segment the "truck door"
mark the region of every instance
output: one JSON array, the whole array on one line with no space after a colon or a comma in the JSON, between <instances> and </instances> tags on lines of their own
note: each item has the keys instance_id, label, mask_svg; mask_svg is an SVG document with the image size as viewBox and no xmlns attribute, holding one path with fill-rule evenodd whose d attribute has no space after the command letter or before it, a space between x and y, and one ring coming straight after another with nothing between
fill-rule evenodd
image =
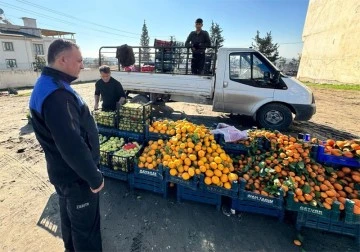
<instances>
[{"instance_id":1,"label":"truck door","mask_svg":"<svg viewBox=\"0 0 360 252\"><path fill-rule=\"evenodd\" d=\"M248 115L252 115L252 110L255 105L266 100L270 101L273 100L274 92L274 87L271 81L271 77L276 70L264 59L262 55L256 52L237 52L228 54L228 64L226 64L226 69L224 74L223 87L224 112Z\"/></svg>"}]
</instances>

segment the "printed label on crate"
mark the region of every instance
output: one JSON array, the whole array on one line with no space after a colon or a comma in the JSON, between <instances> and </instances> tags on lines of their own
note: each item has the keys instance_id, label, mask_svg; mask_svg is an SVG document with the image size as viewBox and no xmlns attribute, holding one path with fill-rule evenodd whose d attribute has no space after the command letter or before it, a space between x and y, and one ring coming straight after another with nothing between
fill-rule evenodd
<instances>
[{"instance_id":1,"label":"printed label on crate","mask_svg":"<svg viewBox=\"0 0 360 252\"><path fill-rule=\"evenodd\" d=\"M261 203L272 204L274 203L274 199L271 199L255 195L249 194L247 196L248 199L261 202Z\"/></svg>"},{"instance_id":2,"label":"printed label on crate","mask_svg":"<svg viewBox=\"0 0 360 252\"><path fill-rule=\"evenodd\" d=\"M300 206L299 209L301 211L314 214L319 215L323 215L323 211L321 210L311 208L302 206Z\"/></svg>"},{"instance_id":3,"label":"printed label on crate","mask_svg":"<svg viewBox=\"0 0 360 252\"><path fill-rule=\"evenodd\" d=\"M147 170L141 169L139 169L139 174L147 175L157 177L159 176L158 172L154 171Z\"/></svg>"}]
</instances>

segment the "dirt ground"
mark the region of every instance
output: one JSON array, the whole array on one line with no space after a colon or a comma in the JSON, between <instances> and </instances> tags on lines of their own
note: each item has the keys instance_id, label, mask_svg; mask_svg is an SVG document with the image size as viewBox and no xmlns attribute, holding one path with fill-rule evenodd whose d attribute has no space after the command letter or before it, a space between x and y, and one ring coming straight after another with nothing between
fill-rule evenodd
<instances>
[{"instance_id":1,"label":"dirt ground","mask_svg":"<svg viewBox=\"0 0 360 252\"><path fill-rule=\"evenodd\" d=\"M228 217L214 207L190 202L177 203L174 194L165 199L158 195L143 191L130 192L125 183L106 178L105 188L101 193L101 208L103 245L104 251L276 251L300 251L293 243L296 233L291 215L287 217L283 223L274 218L246 213L241 213ZM48 180L43 153L26 118L30 90L22 90L19 96L0 96L1 121L0 131L0 251L63 251L58 210L57 196ZM329 138L344 139L360 138L359 116L360 92L331 90L314 88L317 106L317 114L308 122L295 122L287 133L295 134L304 132L323 139ZM192 121L210 126L219 122L225 122L243 129L250 128L254 124L248 117L232 116L212 112L210 106L172 102L166 110L158 109L155 116L160 117L172 112L171 118L187 118ZM303 229L304 239L303 249L307 251L359 251L353 238L309 229ZM91 108L93 104L94 82L74 86Z\"/></svg>"}]
</instances>

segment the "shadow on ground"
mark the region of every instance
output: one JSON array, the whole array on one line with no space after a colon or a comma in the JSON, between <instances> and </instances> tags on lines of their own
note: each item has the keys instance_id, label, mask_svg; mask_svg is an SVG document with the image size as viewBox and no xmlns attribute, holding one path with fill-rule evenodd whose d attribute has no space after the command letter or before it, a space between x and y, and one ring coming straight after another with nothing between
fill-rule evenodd
<instances>
[{"instance_id":1,"label":"shadow on ground","mask_svg":"<svg viewBox=\"0 0 360 252\"><path fill-rule=\"evenodd\" d=\"M59 210L58 197L56 193L52 193L54 194L51 194L45 207L37 223L38 226L44 229L54 236L59 237L61 237L61 230L60 219Z\"/></svg>"},{"instance_id":2,"label":"shadow on ground","mask_svg":"<svg viewBox=\"0 0 360 252\"><path fill-rule=\"evenodd\" d=\"M20 128L19 136L20 134L20 136L29 134L33 133L33 129L32 125L28 123L29 124L27 124Z\"/></svg>"}]
</instances>

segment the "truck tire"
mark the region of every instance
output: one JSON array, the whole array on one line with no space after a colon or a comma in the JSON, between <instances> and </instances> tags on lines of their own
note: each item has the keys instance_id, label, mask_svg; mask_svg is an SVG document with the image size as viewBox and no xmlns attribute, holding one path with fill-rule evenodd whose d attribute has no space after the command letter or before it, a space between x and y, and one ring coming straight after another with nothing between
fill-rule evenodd
<instances>
[{"instance_id":1,"label":"truck tire","mask_svg":"<svg viewBox=\"0 0 360 252\"><path fill-rule=\"evenodd\" d=\"M275 130L285 130L289 127L292 122L293 118L291 110L286 106L282 104L276 103L272 103L274 104L268 104L262 107L257 111L256 120L260 127L263 128Z\"/></svg>"},{"instance_id":2,"label":"truck tire","mask_svg":"<svg viewBox=\"0 0 360 252\"><path fill-rule=\"evenodd\" d=\"M137 95L133 98L131 99L131 103L136 103L145 104L149 102L150 101L149 97L148 97L144 95L138 94L140 95Z\"/></svg>"}]
</instances>

